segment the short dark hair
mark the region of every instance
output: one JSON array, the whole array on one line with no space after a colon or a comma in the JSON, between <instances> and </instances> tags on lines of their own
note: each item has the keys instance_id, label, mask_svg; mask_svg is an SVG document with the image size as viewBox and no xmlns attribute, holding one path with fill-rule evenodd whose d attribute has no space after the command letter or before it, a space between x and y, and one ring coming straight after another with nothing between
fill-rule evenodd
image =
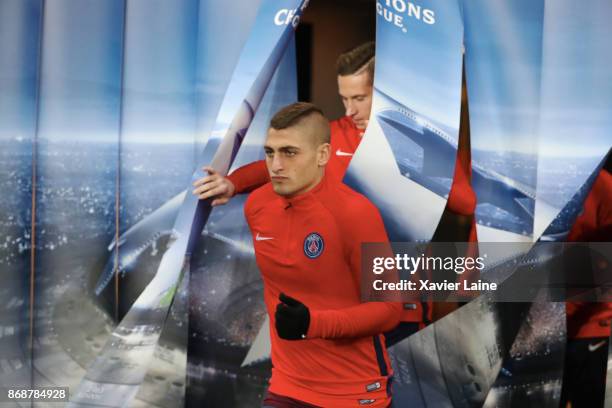
<instances>
[{"instance_id":1,"label":"short dark hair","mask_svg":"<svg viewBox=\"0 0 612 408\"><path fill-rule=\"evenodd\" d=\"M328 121L319 107L311 103L305 102L297 102L286 106L279 110L272 118L270 122L270 127L276 130L280 130L295 126L306 120L311 118L315 120L320 127L319 132L324 134L318 135L322 143L330 143L330 133Z\"/></svg>"},{"instance_id":2,"label":"short dark hair","mask_svg":"<svg viewBox=\"0 0 612 408\"><path fill-rule=\"evenodd\" d=\"M337 74L340 76L359 74L363 72L368 72L371 82L373 82L375 61L375 43L371 41L362 44L342 54L338 57L336 65L337 69Z\"/></svg>"}]
</instances>

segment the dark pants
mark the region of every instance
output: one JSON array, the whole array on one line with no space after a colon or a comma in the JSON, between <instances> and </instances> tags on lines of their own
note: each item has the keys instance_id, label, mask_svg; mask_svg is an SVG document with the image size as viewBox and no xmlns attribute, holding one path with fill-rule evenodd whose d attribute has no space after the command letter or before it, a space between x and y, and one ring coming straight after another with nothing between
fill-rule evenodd
<instances>
[{"instance_id":1,"label":"dark pants","mask_svg":"<svg viewBox=\"0 0 612 408\"><path fill-rule=\"evenodd\" d=\"M580 408L584 407L593 408L603 407L605 396L606 377L608 354L608 338L585 338L569 340L567 344L561 400L561 407L565 407L569 401L573 408Z\"/></svg>"}]
</instances>

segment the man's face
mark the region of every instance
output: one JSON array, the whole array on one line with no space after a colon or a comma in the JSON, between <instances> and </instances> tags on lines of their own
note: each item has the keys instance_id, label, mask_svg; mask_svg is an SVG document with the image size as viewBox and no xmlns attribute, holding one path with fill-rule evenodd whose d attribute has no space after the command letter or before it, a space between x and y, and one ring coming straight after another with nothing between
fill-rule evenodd
<instances>
[{"instance_id":1,"label":"man's face","mask_svg":"<svg viewBox=\"0 0 612 408\"><path fill-rule=\"evenodd\" d=\"M304 134L305 130L301 125L278 130L270 127L265 144L266 163L274 191L281 196L291 197L310 190L322 179L323 169L329 158L329 144L319 144L314 136Z\"/></svg>"},{"instance_id":2,"label":"man's face","mask_svg":"<svg viewBox=\"0 0 612 408\"><path fill-rule=\"evenodd\" d=\"M373 90L368 72L364 72L354 75L338 76L338 90L345 108L346 115L352 119L356 127L360 129L365 129L369 118L372 104L372 94Z\"/></svg>"}]
</instances>

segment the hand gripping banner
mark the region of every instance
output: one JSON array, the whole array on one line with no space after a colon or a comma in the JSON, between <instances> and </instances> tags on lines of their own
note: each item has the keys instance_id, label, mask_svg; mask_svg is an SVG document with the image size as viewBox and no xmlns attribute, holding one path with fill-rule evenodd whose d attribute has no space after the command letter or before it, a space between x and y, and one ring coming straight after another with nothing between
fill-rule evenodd
<instances>
[{"instance_id":1,"label":"hand gripping banner","mask_svg":"<svg viewBox=\"0 0 612 408\"><path fill-rule=\"evenodd\" d=\"M71 403L75 405L96 404L110 406L124 406L134 397L142 381L176 290L181 273L210 213L210 202L199 202L196 196L186 194L172 229L171 243L163 256L156 275L138 298L111 337L83 380ZM224 99L212 133L203 152L198 159L198 166L192 177L192 182L204 176L201 166L209 164L221 174L226 174L234 159L267 87L306 5L305 1L288 1L265 1L261 4L252 33L245 46Z\"/></svg>"}]
</instances>

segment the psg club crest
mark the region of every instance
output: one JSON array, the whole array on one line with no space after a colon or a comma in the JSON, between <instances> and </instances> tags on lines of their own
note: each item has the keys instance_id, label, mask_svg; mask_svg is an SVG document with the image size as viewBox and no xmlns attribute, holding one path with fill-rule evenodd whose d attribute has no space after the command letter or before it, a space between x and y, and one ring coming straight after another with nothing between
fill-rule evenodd
<instances>
[{"instance_id":1,"label":"psg club crest","mask_svg":"<svg viewBox=\"0 0 612 408\"><path fill-rule=\"evenodd\" d=\"M303 247L305 255L311 259L317 258L323 252L324 246L324 242L321 236L317 233L311 233L305 238Z\"/></svg>"}]
</instances>

